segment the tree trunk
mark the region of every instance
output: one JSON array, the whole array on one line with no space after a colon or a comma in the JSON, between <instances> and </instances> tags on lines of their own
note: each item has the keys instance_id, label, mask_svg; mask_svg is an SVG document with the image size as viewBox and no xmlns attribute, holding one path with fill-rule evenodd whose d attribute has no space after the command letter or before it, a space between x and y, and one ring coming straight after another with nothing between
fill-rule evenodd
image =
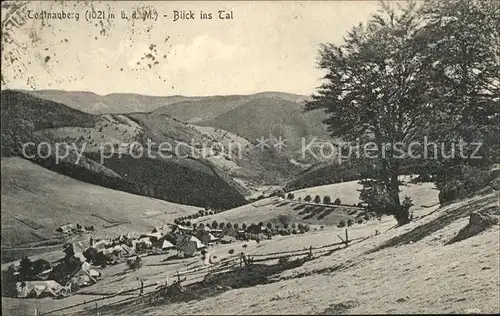
<instances>
[{"instance_id":1,"label":"tree trunk","mask_svg":"<svg viewBox=\"0 0 500 316\"><path fill-rule=\"evenodd\" d=\"M399 183L398 176L399 172L396 167L396 170L392 170L389 182L389 186L388 191L391 201L391 203L394 207L393 214L397 221L399 226L401 226L410 223L409 214L409 210L404 208L401 204L399 194Z\"/></svg>"}]
</instances>

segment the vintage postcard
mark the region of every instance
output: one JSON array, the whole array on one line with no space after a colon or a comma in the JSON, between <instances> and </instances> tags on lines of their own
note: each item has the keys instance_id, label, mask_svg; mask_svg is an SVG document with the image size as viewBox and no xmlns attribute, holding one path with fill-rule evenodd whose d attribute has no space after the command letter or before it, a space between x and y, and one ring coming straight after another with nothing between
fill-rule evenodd
<instances>
[{"instance_id":1,"label":"vintage postcard","mask_svg":"<svg viewBox=\"0 0 500 316\"><path fill-rule=\"evenodd\" d=\"M499 216L500 160L499 125L500 3L494 0L444 0L354 1L1 1L1 213L2 315L73 315L314 314L413 314L500 313Z\"/></svg>"}]
</instances>

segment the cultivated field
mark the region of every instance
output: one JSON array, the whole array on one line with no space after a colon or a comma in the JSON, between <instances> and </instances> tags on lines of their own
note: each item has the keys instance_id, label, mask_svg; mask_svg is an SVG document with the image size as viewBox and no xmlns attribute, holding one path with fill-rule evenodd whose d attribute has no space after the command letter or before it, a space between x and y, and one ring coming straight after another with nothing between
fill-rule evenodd
<instances>
[{"instance_id":1,"label":"cultivated field","mask_svg":"<svg viewBox=\"0 0 500 316\"><path fill-rule=\"evenodd\" d=\"M345 182L313 187L292 191L296 198L303 198L309 194L313 199L317 194L322 198L326 195L330 196L333 202L337 198L341 199L342 204L347 204L351 205L359 203L359 190L363 187L356 181ZM410 184L409 181L412 178L409 176L400 176L399 178L403 183L400 194L401 200L404 196L408 196L412 198L414 205L412 209L417 209L423 206L430 206L439 202L438 197L438 193L433 183Z\"/></svg>"},{"instance_id":2,"label":"cultivated field","mask_svg":"<svg viewBox=\"0 0 500 316\"><path fill-rule=\"evenodd\" d=\"M214 221L236 223L249 225L252 223L267 222L278 223L280 218L284 219L286 217L290 223L306 223L317 226L326 225L335 226L342 220L354 219L360 211L351 213L353 209L331 207L309 203L297 202L298 197L304 198L308 194L312 196L319 195L322 199L325 195L329 195L333 201L337 198L341 199L342 203L351 205L359 202L359 193L357 190L362 187L355 181L347 182L305 189L292 192L295 196L295 201L281 200L277 198L270 198L264 199L230 210L196 220L197 223L211 224ZM411 209L416 215L420 209L425 209L434 206L438 203L438 192L432 183L424 183L420 184L408 184L402 187L401 198L406 195L410 196L413 200L414 205ZM333 211L326 211L329 209Z\"/></svg>"}]
</instances>

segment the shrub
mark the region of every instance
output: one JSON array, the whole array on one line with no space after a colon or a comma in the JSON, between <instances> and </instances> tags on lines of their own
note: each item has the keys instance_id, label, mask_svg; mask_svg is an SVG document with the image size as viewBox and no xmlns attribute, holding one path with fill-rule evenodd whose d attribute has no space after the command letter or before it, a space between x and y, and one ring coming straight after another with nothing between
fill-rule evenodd
<instances>
[{"instance_id":1,"label":"shrub","mask_svg":"<svg viewBox=\"0 0 500 316\"><path fill-rule=\"evenodd\" d=\"M342 203L340 199L341 198L336 198L334 202L335 205L340 205Z\"/></svg>"},{"instance_id":2,"label":"shrub","mask_svg":"<svg viewBox=\"0 0 500 316\"><path fill-rule=\"evenodd\" d=\"M291 226L292 229L295 229L296 228L296 224L294 222Z\"/></svg>"},{"instance_id":3,"label":"shrub","mask_svg":"<svg viewBox=\"0 0 500 316\"><path fill-rule=\"evenodd\" d=\"M331 200L330 196L324 196L323 200L323 204L331 204Z\"/></svg>"},{"instance_id":4,"label":"shrub","mask_svg":"<svg viewBox=\"0 0 500 316\"><path fill-rule=\"evenodd\" d=\"M442 204L459 199L463 199L472 195L492 182L495 177L495 173L491 172L489 168L487 169L476 166L468 165L462 165L458 166L446 167L445 170L438 174L435 181L436 187L439 191L439 202Z\"/></svg>"},{"instance_id":5,"label":"shrub","mask_svg":"<svg viewBox=\"0 0 500 316\"><path fill-rule=\"evenodd\" d=\"M305 232L309 232L310 230L310 226L307 224L306 223L303 227L303 229Z\"/></svg>"},{"instance_id":6,"label":"shrub","mask_svg":"<svg viewBox=\"0 0 500 316\"><path fill-rule=\"evenodd\" d=\"M314 202L317 203L321 203L321 197L318 195L316 195L314 199Z\"/></svg>"},{"instance_id":7,"label":"shrub","mask_svg":"<svg viewBox=\"0 0 500 316\"><path fill-rule=\"evenodd\" d=\"M305 202L310 202L312 199L310 195L307 195L304 199Z\"/></svg>"},{"instance_id":8,"label":"shrub","mask_svg":"<svg viewBox=\"0 0 500 316\"><path fill-rule=\"evenodd\" d=\"M361 218L359 219L358 219L357 223L360 224L364 223L363 222L363 219Z\"/></svg>"},{"instance_id":9,"label":"shrub","mask_svg":"<svg viewBox=\"0 0 500 316\"><path fill-rule=\"evenodd\" d=\"M300 196L298 199L299 202L302 200Z\"/></svg>"},{"instance_id":10,"label":"shrub","mask_svg":"<svg viewBox=\"0 0 500 316\"><path fill-rule=\"evenodd\" d=\"M191 221L187 221L186 224L186 226L191 227L192 223L191 225Z\"/></svg>"},{"instance_id":11,"label":"shrub","mask_svg":"<svg viewBox=\"0 0 500 316\"><path fill-rule=\"evenodd\" d=\"M289 228L288 222L287 224L286 222L283 226L283 227L285 230Z\"/></svg>"},{"instance_id":12,"label":"shrub","mask_svg":"<svg viewBox=\"0 0 500 316\"><path fill-rule=\"evenodd\" d=\"M247 244L243 244L242 246L243 248L247 248Z\"/></svg>"},{"instance_id":13,"label":"shrub","mask_svg":"<svg viewBox=\"0 0 500 316\"><path fill-rule=\"evenodd\" d=\"M325 226L321 225L320 228L322 230L325 228L323 227Z\"/></svg>"},{"instance_id":14,"label":"shrub","mask_svg":"<svg viewBox=\"0 0 500 316\"><path fill-rule=\"evenodd\" d=\"M236 251L234 249L230 249L228 252L230 254L232 254Z\"/></svg>"},{"instance_id":15,"label":"shrub","mask_svg":"<svg viewBox=\"0 0 500 316\"><path fill-rule=\"evenodd\" d=\"M353 226L351 225L355 222L351 219L350 218L347 222L347 226Z\"/></svg>"},{"instance_id":16,"label":"shrub","mask_svg":"<svg viewBox=\"0 0 500 316\"><path fill-rule=\"evenodd\" d=\"M281 189L279 190L273 194L271 195L275 195L281 198L285 198L285 192Z\"/></svg>"},{"instance_id":17,"label":"shrub","mask_svg":"<svg viewBox=\"0 0 500 316\"><path fill-rule=\"evenodd\" d=\"M297 232L295 229L292 231L292 235L293 233L294 235L298 233Z\"/></svg>"},{"instance_id":18,"label":"shrub","mask_svg":"<svg viewBox=\"0 0 500 316\"><path fill-rule=\"evenodd\" d=\"M341 220L338 225L339 228L345 227L346 226L346 222L343 220Z\"/></svg>"}]
</instances>

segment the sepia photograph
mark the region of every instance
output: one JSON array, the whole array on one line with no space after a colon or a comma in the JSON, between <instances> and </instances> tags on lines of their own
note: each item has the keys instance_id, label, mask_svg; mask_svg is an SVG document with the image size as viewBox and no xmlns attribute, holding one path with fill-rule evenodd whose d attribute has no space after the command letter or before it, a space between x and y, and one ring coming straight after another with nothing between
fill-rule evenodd
<instances>
[{"instance_id":1,"label":"sepia photograph","mask_svg":"<svg viewBox=\"0 0 500 316\"><path fill-rule=\"evenodd\" d=\"M1 1L1 264L2 316L83 315L287 315L392 314L500 314L500 1L494 0L193 1Z\"/></svg>"}]
</instances>

